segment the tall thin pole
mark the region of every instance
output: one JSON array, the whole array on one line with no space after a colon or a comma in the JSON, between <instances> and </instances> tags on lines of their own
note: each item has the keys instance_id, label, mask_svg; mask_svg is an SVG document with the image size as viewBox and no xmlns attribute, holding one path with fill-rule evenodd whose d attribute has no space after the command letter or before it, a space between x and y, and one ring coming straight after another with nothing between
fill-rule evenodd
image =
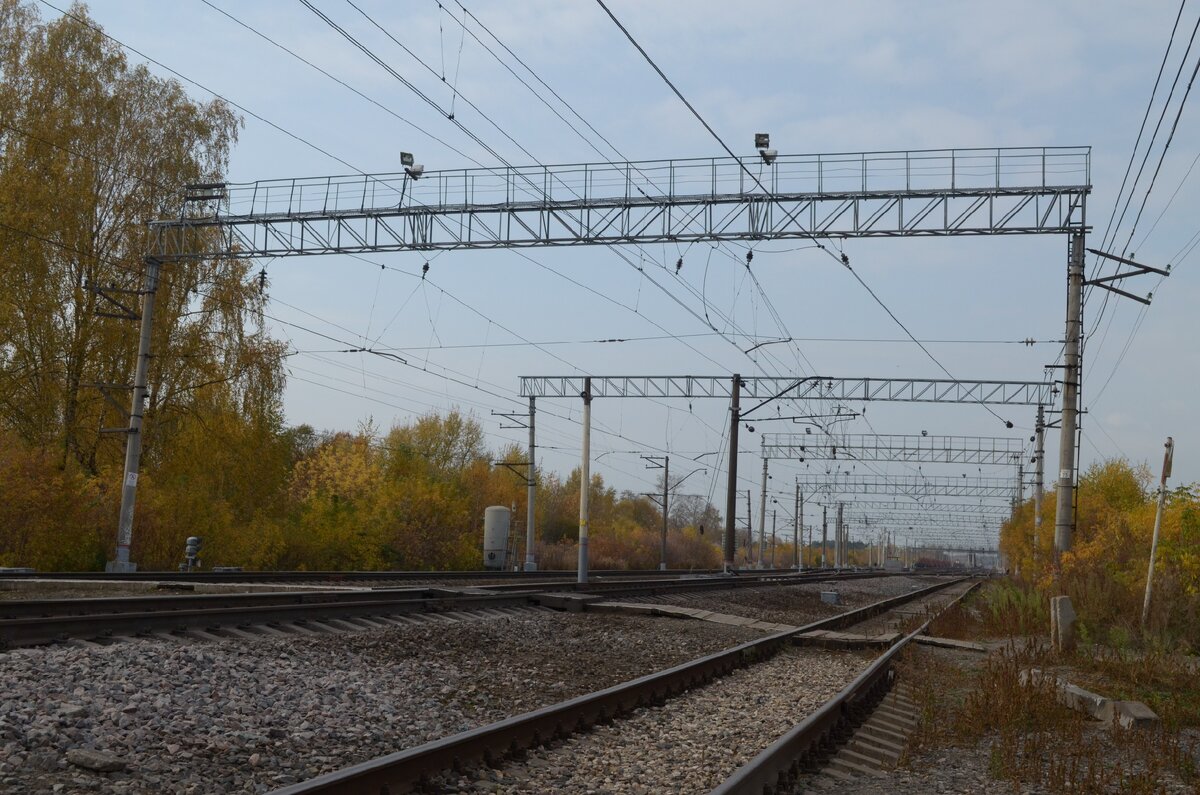
<instances>
[{"instance_id":1,"label":"tall thin pole","mask_svg":"<svg viewBox=\"0 0 1200 795\"><path fill-rule=\"evenodd\" d=\"M753 533L752 522L751 499L751 490L747 488L746 493L747 519L747 535L746 539L747 545L747 561L752 563L753 555Z\"/></svg>"},{"instance_id":2,"label":"tall thin pole","mask_svg":"<svg viewBox=\"0 0 1200 795\"><path fill-rule=\"evenodd\" d=\"M762 461L762 486L760 502L759 542L758 567L763 568L765 564L765 533L766 501L768 474L768 460L765 456Z\"/></svg>"},{"instance_id":3,"label":"tall thin pole","mask_svg":"<svg viewBox=\"0 0 1200 795\"><path fill-rule=\"evenodd\" d=\"M736 508L737 486L738 430L740 419L740 375L734 374L732 378L731 395L729 453L726 511L726 529L724 542L725 550L725 567L726 573L734 568L736 549Z\"/></svg>"},{"instance_id":4,"label":"tall thin pole","mask_svg":"<svg viewBox=\"0 0 1200 795\"><path fill-rule=\"evenodd\" d=\"M665 571L667 568L667 540L669 508L669 456L664 456L663 497L663 520L662 529L660 562L659 569Z\"/></svg>"},{"instance_id":5,"label":"tall thin pole","mask_svg":"<svg viewBox=\"0 0 1200 795\"><path fill-rule=\"evenodd\" d=\"M797 481L796 486L795 508L794 515L795 522L794 529L794 565L798 570L802 568L802 564L800 540L800 535L802 524L802 503L799 483Z\"/></svg>"},{"instance_id":6,"label":"tall thin pole","mask_svg":"<svg viewBox=\"0 0 1200 795\"><path fill-rule=\"evenodd\" d=\"M1081 309L1082 303L1084 238L1082 234L1072 235L1068 274L1067 309L1060 442L1060 457L1056 496L1055 545L1056 558L1071 548L1074 525L1073 505L1074 500L1075 454L1079 386L1081 378L1081 336L1082 330Z\"/></svg>"},{"instance_id":7,"label":"tall thin pole","mask_svg":"<svg viewBox=\"0 0 1200 795\"><path fill-rule=\"evenodd\" d=\"M535 530L536 504L536 456L535 433L535 397L530 395L528 416L529 436L528 450L529 470L527 489L526 551L524 566L524 570L528 572L536 571L537 567L534 553L536 534Z\"/></svg>"},{"instance_id":8,"label":"tall thin pole","mask_svg":"<svg viewBox=\"0 0 1200 795\"><path fill-rule=\"evenodd\" d=\"M844 503L839 502L837 514L837 535L838 539L837 552L837 566L842 569L846 564L845 534L844 517Z\"/></svg>"},{"instance_id":9,"label":"tall thin pole","mask_svg":"<svg viewBox=\"0 0 1200 795\"><path fill-rule=\"evenodd\" d=\"M822 506L822 538L821 559L820 564L822 569L827 567L827 552L828 540L827 536L828 526L828 519L827 506Z\"/></svg>"},{"instance_id":10,"label":"tall thin pole","mask_svg":"<svg viewBox=\"0 0 1200 795\"><path fill-rule=\"evenodd\" d=\"M1036 564L1039 555L1042 520L1042 511L1044 484L1044 439L1045 435L1044 414L1044 406L1039 405L1037 411L1037 418L1035 426L1035 462L1033 545L1033 559Z\"/></svg>"},{"instance_id":11,"label":"tall thin pole","mask_svg":"<svg viewBox=\"0 0 1200 795\"><path fill-rule=\"evenodd\" d=\"M578 583L588 583L588 535L590 514L589 509L590 475L590 442L591 406L590 377L585 377L583 394L582 441L581 483L579 523L578 558Z\"/></svg>"},{"instance_id":12,"label":"tall thin pole","mask_svg":"<svg viewBox=\"0 0 1200 795\"><path fill-rule=\"evenodd\" d=\"M771 549L771 569L775 568L776 533L777 510L773 509L772 514L772 524Z\"/></svg>"},{"instance_id":13,"label":"tall thin pole","mask_svg":"<svg viewBox=\"0 0 1200 795\"><path fill-rule=\"evenodd\" d=\"M1152 541L1141 622L1144 627L1147 622L1151 603L1153 574L1155 566L1156 552L1160 531L1166 495L1166 484L1171 472L1173 453L1173 438L1168 436L1165 446L1165 451L1158 498L1155 522L1152 537Z\"/></svg>"},{"instance_id":14,"label":"tall thin pole","mask_svg":"<svg viewBox=\"0 0 1200 795\"><path fill-rule=\"evenodd\" d=\"M130 561L130 551L142 439L141 431L146 398L148 391L148 368L152 335L153 316L161 263L156 258L148 257L144 261L146 268L143 285L139 341L132 402L127 439L126 453L115 559L106 566L107 571L127 572L136 571L136 564Z\"/></svg>"}]
</instances>

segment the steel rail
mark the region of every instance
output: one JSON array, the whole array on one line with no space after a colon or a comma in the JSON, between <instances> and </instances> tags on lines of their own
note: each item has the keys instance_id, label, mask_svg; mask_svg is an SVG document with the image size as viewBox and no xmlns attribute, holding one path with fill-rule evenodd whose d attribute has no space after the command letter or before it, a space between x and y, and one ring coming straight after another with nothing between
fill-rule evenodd
<instances>
[{"instance_id":1,"label":"steel rail","mask_svg":"<svg viewBox=\"0 0 1200 795\"><path fill-rule=\"evenodd\" d=\"M519 750L569 735L577 730L641 706L656 703L777 652L799 634L820 629L829 630L843 628L967 579L961 577L893 597L795 629L766 636L665 670L474 729L371 760L275 790L271 795L346 795L371 792L392 795L412 789L435 774L479 760L490 762Z\"/></svg>"},{"instance_id":2,"label":"steel rail","mask_svg":"<svg viewBox=\"0 0 1200 795\"><path fill-rule=\"evenodd\" d=\"M422 587L363 588L359 590L317 591L276 591L237 593L151 594L140 596L0 600L0 618L14 618L120 614L126 612L175 611L190 609L244 608L252 606L363 602L380 599L400 598L429 599L450 598L462 593L454 588ZM476 586L469 590L496 593L586 591L590 593L613 591L632 594L672 587L676 581L651 579L646 581L624 580L610 584L594 582L582 587L575 580ZM764 581L821 581L832 576L843 579L859 578L863 573L829 573L823 578L814 574L797 574L793 572L785 575L759 573L749 578L699 579L681 580L684 590L714 586L719 581L722 587L738 587ZM868 576L879 576L883 573L870 572Z\"/></svg>"},{"instance_id":3,"label":"steel rail","mask_svg":"<svg viewBox=\"0 0 1200 795\"><path fill-rule=\"evenodd\" d=\"M83 614L19 618L0 620L0 648L42 645L70 638L93 638L225 627L239 627L257 624L303 623L314 620L396 615L408 613L424 613L532 605L528 596L521 594L487 594L483 595L465 595L441 600L376 598L371 601L303 603L181 609L103 614Z\"/></svg>"},{"instance_id":4,"label":"steel rail","mask_svg":"<svg viewBox=\"0 0 1200 795\"><path fill-rule=\"evenodd\" d=\"M864 579L897 574L871 571L817 576L794 573L670 580L623 581L608 583L560 583L550 587L504 586L463 591L431 588L146 597L0 601L0 649L47 644L70 638L86 639L181 631L191 628L239 627L254 624L273 624L335 618L365 618L412 613L428 613L562 603L553 596L564 593L636 595Z\"/></svg>"},{"instance_id":5,"label":"steel rail","mask_svg":"<svg viewBox=\"0 0 1200 795\"><path fill-rule=\"evenodd\" d=\"M575 581L575 570L553 570L529 572L469 570L449 571L197 571L190 572L139 570L135 572L114 573L110 572L68 572L0 571L0 581L37 579L58 580L131 581L166 581L188 583L227 582L346 582L369 581L434 581L505 580L524 581L561 579ZM600 570L590 572L590 576L610 578L693 576L721 574L723 569L674 569L665 571L654 569L650 570ZM791 569L773 569L765 571L776 573L795 571Z\"/></svg>"},{"instance_id":6,"label":"steel rail","mask_svg":"<svg viewBox=\"0 0 1200 795\"><path fill-rule=\"evenodd\" d=\"M761 795L765 793L790 792L808 760L826 752L853 733L853 728L862 723L890 688L893 678L892 663L909 643L927 630L935 617L931 617L878 658L852 682L831 699L735 772L724 782L710 791L709 795ZM942 609L939 614L965 597L982 583L976 582Z\"/></svg>"},{"instance_id":7,"label":"steel rail","mask_svg":"<svg viewBox=\"0 0 1200 795\"><path fill-rule=\"evenodd\" d=\"M388 598L415 598L432 599L452 597L464 592L458 589L423 586L395 588L368 588L337 590L266 591L194 594L156 594L77 598L71 597L0 600L0 619L90 614L105 614L179 610L191 608L241 607L336 602L360 602ZM582 591L591 593L613 591L632 594L642 589L666 589L677 583L688 583L687 588L696 588L715 579L648 578L644 580L621 580L615 583L592 582L582 587L576 580L548 582L491 584L467 587L476 592L511 593ZM773 582L818 581L822 579L817 570L807 572L758 572L738 579L726 578L719 580L724 586L731 587L768 580ZM825 577L853 578L864 573L825 569ZM883 572L871 571L870 576L877 576Z\"/></svg>"}]
</instances>

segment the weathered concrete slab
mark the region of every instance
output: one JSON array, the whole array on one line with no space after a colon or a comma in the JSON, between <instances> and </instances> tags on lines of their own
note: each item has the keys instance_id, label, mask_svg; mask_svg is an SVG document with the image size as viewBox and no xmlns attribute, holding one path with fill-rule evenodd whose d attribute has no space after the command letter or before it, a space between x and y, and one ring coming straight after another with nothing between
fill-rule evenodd
<instances>
[{"instance_id":1,"label":"weathered concrete slab","mask_svg":"<svg viewBox=\"0 0 1200 795\"><path fill-rule=\"evenodd\" d=\"M1064 678L1036 669L1021 670L1020 677L1022 684L1031 683L1037 685L1048 683L1054 685L1059 702L1070 708L1088 715L1094 719L1110 724L1117 724L1125 728L1148 728L1159 724L1159 718L1145 703L1133 701L1112 700L1072 684Z\"/></svg>"},{"instance_id":2,"label":"weathered concrete slab","mask_svg":"<svg viewBox=\"0 0 1200 795\"><path fill-rule=\"evenodd\" d=\"M925 645L936 647L985 653L989 650L984 645L968 641L954 639L929 636L916 636L915 642Z\"/></svg>"},{"instance_id":3,"label":"weathered concrete slab","mask_svg":"<svg viewBox=\"0 0 1200 795\"><path fill-rule=\"evenodd\" d=\"M889 647L899 640L901 634L893 632L870 636L822 630L817 630L793 637L793 642L799 645L812 646L820 648L832 648L851 649L881 647Z\"/></svg>"},{"instance_id":4,"label":"weathered concrete slab","mask_svg":"<svg viewBox=\"0 0 1200 795\"><path fill-rule=\"evenodd\" d=\"M655 613L657 615L695 619L697 618L697 613L696 609L680 606L663 605L656 606Z\"/></svg>"},{"instance_id":5,"label":"weathered concrete slab","mask_svg":"<svg viewBox=\"0 0 1200 795\"><path fill-rule=\"evenodd\" d=\"M1137 701L1113 701L1113 715L1112 720L1126 729L1136 728L1141 729L1155 727L1160 721L1159 717L1144 703Z\"/></svg>"},{"instance_id":6,"label":"weathered concrete slab","mask_svg":"<svg viewBox=\"0 0 1200 795\"><path fill-rule=\"evenodd\" d=\"M649 615L654 615L654 606L648 604L636 603L610 602L595 602L587 606L588 611Z\"/></svg>"},{"instance_id":7,"label":"weathered concrete slab","mask_svg":"<svg viewBox=\"0 0 1200 795\"><path fill-rule=\"evenodd\" d=\"M587 601L586 610L590 611L644 615L696 620L733 626L744 626L766 632L777 632L794 630L798 628L791 625L763 621L750 617L719 613L712 611L673 605L603 601L598 601L603 597L593 597L594 601Z\"/></svg>"},{"instance_id":8,"label":"weathered concrete slab","mask_svg":"<svg viewBox=\"0 0 1200 795\"><path fill-rule=\"evenodd\" d=\"M715 614L707 619L716 623L738 626L746 626L754 624L757 620L752 618L726 614Z\"/></svg>"},{"instance_id":9,"label":"weathered concrete slab","mask_svg":"<svg viewBox=\"0 0 1200 795\"><path fill-rule=\"evenodd\" d=\"M532 598L537 604L569 612L583 612L591 603L600 601L603 597L598 595L590 594L558 593L537 593Z\"/></svg>"}]
</instances>

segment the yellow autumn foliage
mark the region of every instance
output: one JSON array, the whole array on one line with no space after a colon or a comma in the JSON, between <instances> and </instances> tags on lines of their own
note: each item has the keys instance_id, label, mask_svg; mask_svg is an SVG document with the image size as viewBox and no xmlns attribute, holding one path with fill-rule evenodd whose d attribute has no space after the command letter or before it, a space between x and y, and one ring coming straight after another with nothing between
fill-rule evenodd
<instances>
[{"instance_id":1,"label":"yellow autumn foliage","mask_svg":"<svg viewBox=\"0 0 1200 795\"><path fill-rule=\"evenodd\" d=\"M1063 553L1058 571L1054 560L1054 495L1050 492L1043 502L1042 523L1035 555L1033 501L1023 503L1001 530L1001 548L1013 570L1044 593L1067 593L1072 599L1086 632L1101 640L1114 631L1123 636L1138 634L1157 504L1156 484L1146 466L1134 467L1124 460L1112 460L1093 465L1079 480L1077 526L1070 551ZM1200 493L1195 485L1168 491L1155 564L1155 580L1149 631L1196 646L1200 641Z\"/></svg>"}]
</instances>

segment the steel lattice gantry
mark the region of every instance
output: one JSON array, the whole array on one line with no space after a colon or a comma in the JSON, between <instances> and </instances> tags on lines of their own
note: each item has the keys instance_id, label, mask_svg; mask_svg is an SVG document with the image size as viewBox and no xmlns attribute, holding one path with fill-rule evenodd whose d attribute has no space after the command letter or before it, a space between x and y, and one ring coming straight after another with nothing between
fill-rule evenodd
<instances>
[{"instance_id":1,"label":"steel lattice gantry","mask_svg":"<svg viewBox=\"0 0 1200 795\"><path fill-rule=\"evenodd\" d=\"M737 423L776 399L818 399L840 401L875 401L1046 406L1053 399L1054 385L1042 382L926 379L800 377L716 376L521 376L520 395L533 401L540 397L583 399L584 446L583 473L587 477L591 403L595 398L724 399L731 400L730 447L737 450ZM731 522L736 513L736 456L730 456L726 509L725 553L727 566L732 565L735 546L735 529ZM956 481L954 491L906 490L910 497L943 494L966 496L980 493ZM899 491L893 483L860 486L859 493L891 494ZM742 396L759 402L744 412L738 407ZM765 507L760 509L760 548L765 534ZM581 542L580 572L584 572L584 555ZM1009 495L1013 486L1004 480ZM764 458L764 500L766 475Z\"/></svg>"},{"instance_id":2,"label":"steel lattice gantry","mask_svg":"<svg viewBox=\"0 0 1200 795\"><path fill-rule=\"evenodd\" d=\"M792 399L819 399L841 401L876 401L1013 405L1050 405L1053 385L1041 382L930 379L805 377L801 378L740 376L742 397L765 400L781 397ZM520 395L526 397L579 398L585 390L585 379L589 382L591 398L732 398L732 377L724 376L521 376Z\"/></svg>"},{"instance_id":3,"label":"steel lattice gantry","mask_svg":"<svg viewBox=\"0 0 1200 795\"><path fill-rule=\"evenodd\" d=\"M1079 294L1087 197L1091 190L1090 147L1029 147L784 155L767 164L759 156L433 171L411 168L402 173L192 185L184 188L178 217L151 222L142 293L143 311L128 435L114 571L133 570L129 559L153 318L160 268L171 261L451 249L675 242L925 236L1067 234L1074 240L1069 295ZM837 399L1050 405L1051 390L1043 385L941 381L904 382L861 380L861 394L823 395ZM1075 403L1064 395L1063 439L1073 439ZM1066 384L1071 385L1077 358L1069 323ZM1069 489L1060 490L1060 503L1069 503ZM1065 458L1059 470L1074 471ZM872 392L881 383L888 392Z\"/></svg>"},{"instance_id":4,"label":"steel lattice gantry","mask_svg":"<svg viewBox=\"0 0 1200 795\"><path fill-rule=\"evenodd\" d=\"M865 434L844 434L830 437L807 434L763 433L762 438L762 454L764 458L800 460L844 460L882 462L941 463L970 465L1016 465L1023 460L1024 441L1018 438L1006 437L948 436Z\"/></svg>"},{"instance_id":5,"label":"steel lattice gantry","mask_svg":"<svg viewBox=\"0 0 1200 795\"><path fill-rule=\"evenodd\" d=\"M970 529L974 531L997 531L1002 523L1002 518L990 516L965 517L961 515L941 516L934 514L912 515L894 515L853 511L845 511L844 516L847 521L863 526L882 527L916 526L958 529Z\"/></svg>"},{"instance_id":6,"label":"steel lattice gantry","mask_svg":"<svg viewBox=\"0 0 1200 795\"><path fill-rule=\"evenodd\" d=\"M848 494L845 499L837 500L845 504L847 510L876 511L896 516L907 514L920 515L938 514L949 515L963 515L965 521L977 516L1007 518L1011 513L1011 506L985 503L949 503L929 501L921 502L901 502L894 500L860 500ZM837 502L822 501L813 499L813 504L826 507L836 507Z\"/></svg>"},{"instance_id":7,"label":"steel lattice gantry","mask_svg":"<svg viewBox=\"0 0 1200 795\"><path fill-rule=\"evenodd\" d=\"M841 494L898 494L910 496L943 496L1011 499L1014 492L1014 482L1007 478L960 477L932 477L916 476L902 477L846 476L828 480L800 481L800 487L806 492L821 492Z\"/></svg>"},{"instance_id":8,"label":"steel lattice gantry","mask_svg":"<svg viewBox=\"0 0 1200 795\"><path fill-rule=\"evenodd\" d=\"M1085 199L1090 190L1090 147L1032 147L796 155L781 155L768 165L759 158L712 158L429 171L416 180L408 173L319 177L194 186L178 218L152 222L153 256L162 261L216 257L246 258L339 253L376 253L388 251L769 239L1072 233L1085 231Z\"/></svg>"}]
</instances>

